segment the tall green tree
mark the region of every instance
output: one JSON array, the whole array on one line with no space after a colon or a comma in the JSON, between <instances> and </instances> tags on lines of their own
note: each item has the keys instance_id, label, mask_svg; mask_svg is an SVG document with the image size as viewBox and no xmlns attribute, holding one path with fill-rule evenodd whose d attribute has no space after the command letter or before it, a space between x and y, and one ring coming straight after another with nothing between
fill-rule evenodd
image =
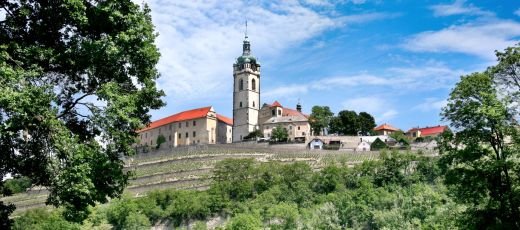
<instances>
[{"instance_id":1,"label":"tall green tree","mask_svg":"<svg viewBox=\"0 0 520 230\"><path fill-rule=\"evenodd\" d=\"M371 134L376 126L375 120L373 116L366 112L360 112L358 115L358 131L363 135L367 135Z\"/></svg>"},{"instance_id":2,"label":"tall green tree","mask_svg":"<svg viewBox=\"0 0 520 230\"><path fill-rule=\"evenodd\" d=\"M518 125L507 103L499 97L490 72L486 71L482 73L474 73L467 76L463 76L451 93L447 104L442 113L443 119L450 122L450 126L454 128L454 134L447 132L443 135L441 147L442 157L440 162L445 173L445 182L454 193L457 201L467 205L466 220L462 221L466 228L520 229L519 209L520 205L519 179L520 171L520 164L517 160L520 154L519 147Z\"/></svg>"},{"instance_id":3,"label":"tall green tree","mask_svg":"<svg viewBox=\"0 0 520 230\"><path fill-rule=\"evenodd\" d=\"M164 93L156 88L155 82L159 75L156 66L160 54L154 43L156 37L148 6L141 7L128 0L89 1L85 0L59 1L42 0L12 1L0 0L0 8L6 12L5 20L0 21L0 121L0 177L9 173L29 178L33 184L47 187L50 193L46 203L67 208L64 214L68 220L81 221L88 213L88 206L119 196L127 183L128 175L123 172L122 156L134 154L133 145L136 141L136 131L149 121L148 111L165 105L160 98ZM9 213L10 209L4 206L1 214Z\"/></svg>"},{"instance_id":4,"label":"tall green tree","mask_svg":"<svg viewBox=\"0 0 520 230\"><path fill-rule=\"evenodd\" d=\"M328 127L330 121L334 114L333 114L328 106L314 106L313 105L311 114L309 118L309 122L313 131L315 135L323 134L324 133L324 129Z\"/></svg>"},{"instance_id":5,"label":"tall green tree","mask_svg":"<svg viewBox=\"0 0 520 230\"><path fill-rule=\"evenodd\" d=\"M493 79L495 84L501 89L501 92L506 94L512 100L516 102L520 102L520 43L514 46L506 48L503 52L496 51L496 55L499 63L495 66L491 67L490 70L493 75Z\"/></svg>"},{"instance_id":6,"label":"tall green tree","mask_svg":"<svg viewBox=\"0 0 520 230\"><path fill-rule=\"evenodd\" d=\"M358 135L359 133L363 135L369 135L373 129L376 125L375 120L372 115L366 112L361 112L358 114L354 111L347 110L343 110L338 113L338 115L332 118L329 124L329 128L331 133L336 133L344 135Z\"/></svg>"},{"instance_id":7,"label":"tall green tree","mask_svg":"<svg viewBox=\"0 0 520 230\"><path fill-rule=\"evenodd\" d=\"M276 126L272 131L272 133L271 138L278 142L286 141L288 138L288 133L287 129L286 129L281 126Z\"/></svg>"}]
</instances>

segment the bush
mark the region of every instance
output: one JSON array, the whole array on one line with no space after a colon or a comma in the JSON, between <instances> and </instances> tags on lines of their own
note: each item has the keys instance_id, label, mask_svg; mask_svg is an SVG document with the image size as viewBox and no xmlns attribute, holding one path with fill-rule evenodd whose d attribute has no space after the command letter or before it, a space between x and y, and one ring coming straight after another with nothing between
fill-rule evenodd
<instances>
[{"instance_id":1,"label":"bush","mask_svg":"<svg viewBox=\"0 0 520 230\"><path fill-rule=\"evenodd\" d=\"M6 179L8 180L4 181L4 187L10 191L12 193L19 193L24 192L29 188L30 188L32 184L29 178L25 177L16 177L12 179Z\"/></svg>"},{"instance_id":2,"label":"bush","mask_svg":"<svg viewBox=\"0 0 520 230\"><path fill-rule=\"evenodd\" d=\"M388 147L385 142L384 143L381 139L377 138L376 139L370 146L372 151L377 151L382 149L386 149Z\"/></svg>"},{"instance_id":3,"label":"bush","mask_svg":"<svg viewBox=\"0 0 520 230\"><path fill-rule=\"evenodd\" d=\"M161 144L166 142L166 138L161 134L157 137L156 144L157 142L156 149L159 149Z\"/></svg>"},{"instance_id":4,"label":"bush","mask_svg":"<svg viewBox=\"0 0 520 230\"><path fill-rule=\"evenodd\" d=\"M226 230L253 230L262 229L262 223L261 221L258 217L251 214L238 214L238 215L232 218L226 228Z\"/></svg>"}]
</instances>

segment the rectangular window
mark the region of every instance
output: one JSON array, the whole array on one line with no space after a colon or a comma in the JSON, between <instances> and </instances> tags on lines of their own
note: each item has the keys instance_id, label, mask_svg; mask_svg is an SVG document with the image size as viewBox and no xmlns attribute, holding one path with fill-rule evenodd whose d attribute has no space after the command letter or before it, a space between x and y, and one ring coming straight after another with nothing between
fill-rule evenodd
<instances>
[{"instance_id":1,"label":"rectangular window","mask_svg":"<svg viewBox=\"0 0 520 230\"><path fill-rule=\"evenodd\" d=\"M193 131L193 137L196 137L196 131Z\"/></svg>"},{"instance_id":2,"label":"rectangular window","mask_svg":"<svg viewBox=\"0 0 520 230\"><path fill-rule=\"evenodd\" d=\"M182 137L181 133L178 133L178 139L181 139Z\"/></svg>"},{"instance_id":3,"label":"rectangular window","mask_svg":"<svg viewBox=\"0 0 520 230\"><path fill-rule=\"evenodd\" d=\"M189 122L187 121L185 126L188 127L189 127Z\"/></svg>"},{"instance_id":4,"label":"rectangular window","mask_svg":"<svg viewBox=\"0 0 520 230\"><path fill-rule=\"evenodd\" d=\"M169 129L171 132L172 128L172 124L169 125Z\"/></svg>"},{"instance_id":5,"label":"rectangular window","mask_svg":"<svg viewBox=\"0 0 520 230\"><path fill-rule=\"evenodd\" d=\"M147 138L147 133L145 133L145 138Z\"/></svg>"},{"instance_id":6,"label":"rectangular window","mask_svg":"<svg viewBox=\"0 0 520 230\"><path fill-rule=\"evenodd\" d=\"M179 121L178 128L181 128L182 126L182 125Z\"/></svg>"},{"instance_id":7,"label":"rectangular window","mask_svg":"<svg viewBox=\"0 0 520 230\"><path fill-rule=\"evenodd\" d=\"M169 140L171 143L171 135L169 135Z\"/></svg>"},{"instance_id":8,"label":"rectangular window","mask_svg":"<svg viewBox=\"0 0 520 230\"><path fill-rule=\"evenodd\" d=\"M300 130L300 126L298 126L298 130Z\"/></svg>"},{"instance_id":9,"label":"rectangular window","mask_svg":"<svg viewBox=\"0 0 520 230\"><path fill-rule=\"evenodd\" d=\"M185 135L186 138L190 137L189 136L188 132L186 132Z\"/></svg>"},{"instance_id":10,"label":"rectangular window","mask_svg":"<svg viewBox=\"0 0 520 230\"><path fill-rule=\"evenodd\" d=\"M196 121L194 119L193 124L193 126L196 126Z\"/></svg>"}]
</instances>

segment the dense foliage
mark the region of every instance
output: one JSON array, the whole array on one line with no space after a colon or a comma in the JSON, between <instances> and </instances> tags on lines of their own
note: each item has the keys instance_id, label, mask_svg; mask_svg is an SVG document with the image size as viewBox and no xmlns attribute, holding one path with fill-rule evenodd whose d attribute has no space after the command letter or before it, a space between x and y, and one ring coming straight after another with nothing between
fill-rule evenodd
<instances>
[{"instance_id":1,"label":"dense foliage","mask_svg":"<svg viewBox=\"0 0 520 230\"><path fill-rule=\"evenodd\" d=\"M28 177L33 184L47 187L51 191L47 201L51 205L66 207L65 216L70 220L80 221L88 215L88 207L120 195L127 183L128 175L122 171L123 164L119 156L133 154L132 144L136 141L136 131L149 121L148 110L158 108L164 104L159 97L164 94L156 88L155 81L159 75L155 67L159 59L159 53L154 43L156 36L148 7L143 8L129 0L88 1L84 0L56 1L12 1L0 0L0 8L5 17L0 23L0 122L0 177L8 174ZM1 223L7 223L6 217L13 209L0 203Z\"/></svg>"},{"instance_id":2,"label":"dense foliage","mask_svg":"<svg viewBox=\"0 0 520 230\"><path fill-rule=\"evenodd\" d=\"M271 229L385 229L456 229L461 220L457 218L464 208L452 201L440 179L440 172L435 158L393 152L389 153L383 152L379 161L367 161L352 168L340 163L332 163L319 171L314 171L308 164L301 162L289 164L282 164L274 162L262 163L249 159L230 159L219 162L215 169L215 179L207 191L182 191L168 190L152 192L145 197L137 198L124 197L115 200L105 207L96 207L81 228L100 228L112 225L116 229L135 229L144 228L168 220L175 226L185 226L196 221L198 229L205 229L203 222L216 216L231 217L221 229L260 229L269 227ZM57 211L45 213L46 218L39 217L40 224L64 224L56 219ZM16 221L16 226L34 226L34 222L25 221L37 211L30 211Z\"/></svg>"},{"instance_id":3,"label":"dense foliage","mask_svg":"<svg viewBox=\"0 0 520 230\"><path fill-rule=\"evenodd\" d=\"M520 192L517 188L520 184L520 138L516 116L517 112L515 106L511 106L511 97L506 94L499 95L491 71L486 71L481 73L474 73L467 76L463 76L450 95L447 106L443 109L443 116L454 129L454 133L444 133L442 144L442 165L445 172L445 181L458 202L466 205L467 209L463 213L467 220L465 228L520 229ZM510 95L516 97L516 92Z\"/></svg>"},{"instance_id":4,"label":"dense foliage","mask_svg":"<svg viewBox=\"0 0 520 230\"><path fill-rule=\"evenodd\" d=\"M331 111L329 106L313 106L311 112L309 119L309 121L312 131L314 135L323 135L325 132L325 128L327 128L334 114Z\"/></svg>"},{"instance_id":5,"label":"dense foliage","mask_svg":"<svg viewBox=\"0 0 520 230\"><path fill-rule=\"evenodd\" d=\"M276 142L280 142L287 141L289 135L287 129L279 125L272 130L271 139L275 141Z\"/></svg>"},{"instance_id":6,"label":"dense foliage","mask_svg":"<svg viewBox=\"0 0 520 230\"><path fill-rule=\"evenodd\" d=\"M368 135L373 134L373 130L376 126L375 120L373 116L366 112L360 112L359 114L354 111L344 110L339 112L337 116L332 117L328 126L330 130L330 133L337 133L343 135Z\"/></svg>"}]
</instances>

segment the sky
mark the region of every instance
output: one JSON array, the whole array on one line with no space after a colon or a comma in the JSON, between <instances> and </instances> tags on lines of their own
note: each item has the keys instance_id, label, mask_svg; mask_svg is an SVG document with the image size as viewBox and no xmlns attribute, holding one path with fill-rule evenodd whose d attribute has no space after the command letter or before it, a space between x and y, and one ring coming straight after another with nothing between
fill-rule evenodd
<instances>
[{"instance_id":1,"label":"sky","mask_svg":"<svg viewBox=\"0 0 520 230\"><path fill-rule=\"evenodd\" d=\"M419 126L430 126L447 123L440 116L441 109L445 104L450 92L462 75L484 70L488 67L496 64L495 50L501 50L520 42L520 0L491 1L487 0L473 1L387 0L282 0L278 1L242 0L145 0L151 9L153 22L159 35L156 42L162 56L157 67L161 74L158 85L167 95L163 98L167 106L151 112L153 121L181 111L212 105L219 114L232 117L232 65L241 54L246 20L252 53L261 62L261 103L271 103L276 99L285 107L294 108L299 100L305 113L310 113L313 105L329 106L335 114L342 110L364 111L373 115L378 124L387 123L404 130Z\"/></svg>"}]
</instances>

